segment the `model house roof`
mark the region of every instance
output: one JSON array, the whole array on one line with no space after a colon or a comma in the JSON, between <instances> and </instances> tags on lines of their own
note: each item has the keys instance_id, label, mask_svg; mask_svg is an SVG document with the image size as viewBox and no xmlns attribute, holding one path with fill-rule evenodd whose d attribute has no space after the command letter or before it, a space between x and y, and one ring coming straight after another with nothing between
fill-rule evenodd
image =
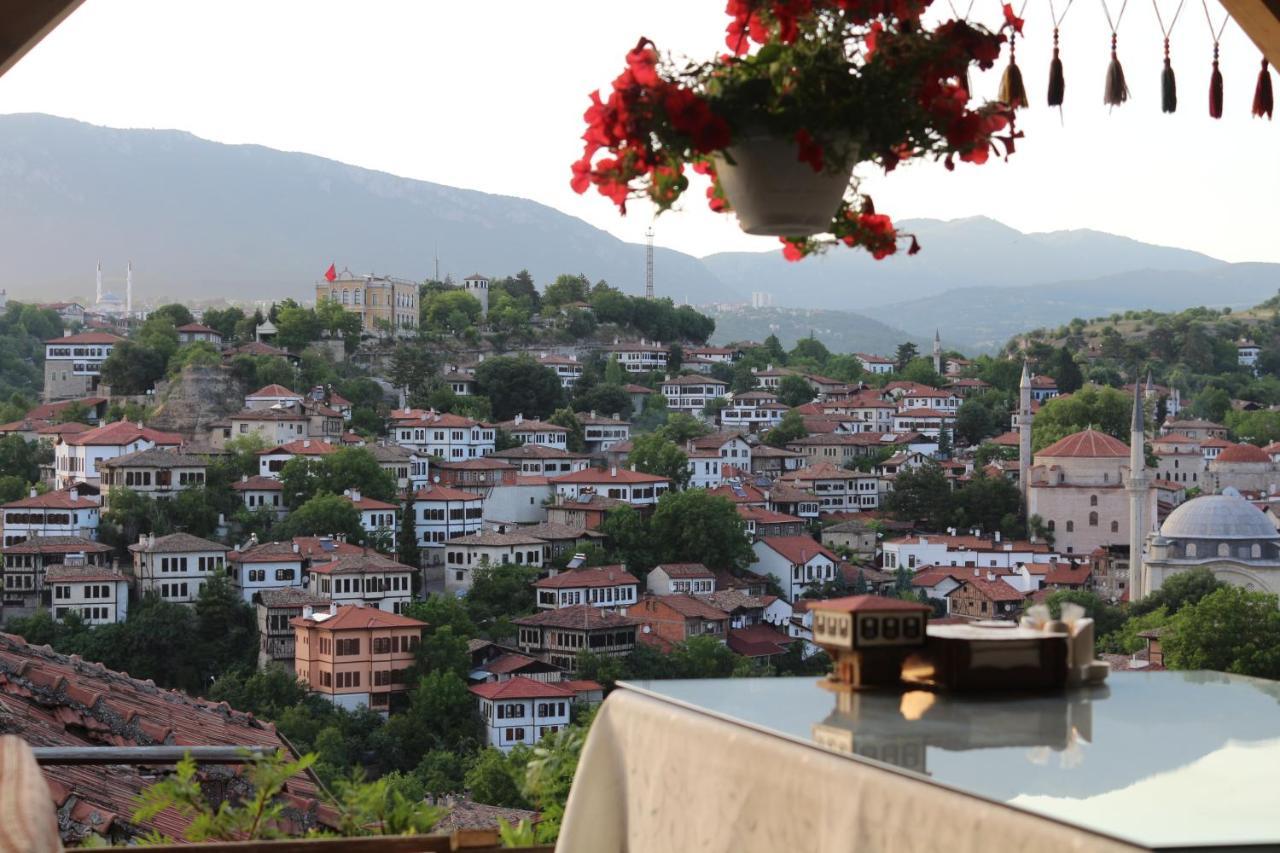
<instances>
[{"instance_id":1,"label":"model house roof","mask_svg":"<svg viewBox=\"0 0 1280 853\"><path fill-rule=\"evenodd\" d=\"M269 384L247 395L245 399L258 398L293 398L302 399L303 395L278 384Z\"/></svg>"},{"instance_id":2,"label":"model house roof","mask_svg":"<svg viewBox=\"0 0 1280 853\"><path fill-rule=\"evenodd\" d=\"M216 330L202 324L193 322L176 327L176 331L186 333L207 333L221 335L221 333Z\"/></svg>"},{"instance_id":3,"label":"model house roof","mask_svg":"<svg viewBox=\"0 0 1280 853\"><path fill-rule=\"evenodd\" d=\"M328 606L330 600L322 596L315 595L304 589L296 587L285 587L281 588L264 589L256 593L258 601L263 605L269 608L288 608L299 609L305 606L319 607Z\"/></svg>"},{"instance_id":4,"label":"model house roof","mask_svg":"<svg viewBox=\"0 0 1280 853\"><path fill-rule=\"evenodd\" d=\"M99 461L98 466L104 468L160 468L164 469L185 468L207 468L208 462L207 458L160 447L154 447Z\"/></svg>"},{"instance_id":5,"label":"model house roof","mask_svg":"<svg viewBox=\"0 0 1280 853\"><path fill-rule=\"evenodd\" d=\"M22 542L0 548L4 554L68 554L89 553L100 554L110 552L111 546L78 536L33 536Z\"/></svg>"},{"instance_id":6,"label":"model house roof","mask_svg":"<svg viewBox=\"0 0 1280 853\"><path fill-rule=\"evenodd\" d=\"M674 610L683 617L716 621L728 619L727 613L721 609L696 597L686 594L675 595L647 596L642 599L638 606L629 609L629 614L642 618L646 612L651 612L664 606Z\"/></svg>"},{"instance_id":7,"label":"model house roof","mask_svg":"<svg viewBox=\"0 0 1280 853\"><path fill-rule=\"evenodd\" d=\"M932 612L931 606L918 602L914 602L874 595L858 595L810 602L809 609L848 613L871 612Z\"/></svg>"},{"instance_id":8,"label":"model house roof","mask_svg":"<svg viewBox=\"0 0 1280 853\"><path fill-rule=\"evenodd\" d=\"M128 581L127 577L118 571L106 566L82 565L52 564L45 567L45 582L61 581L66 582L111 582Z\"/></svg>"},{"instance_id":9,"label":"model house roof","mask_svg":"<svg viewBox=\"0 0 1280 853\"><path fill-rule=\"evenodd\" d=\"M496 424L496 426L510 433L537 432L567 433L568 429L560 425L529 418L523 418L518 421L514 419Z\"/></svg>"},{"instance_id":10,"label":"model house roof","mask_svg":"<svg viewBox=\"0 0 1280 853\"><path fill-rule=\"evenodd\" d=\"M411 573L416 569L374 552L363 552L359 554L342 554L327 562L312 564L310 571L317 574L357 574L399 572Z\"/></svg>"},{"instance_id":11,"label":"model house roof","mask_svg":"<svg viewBox=\"0 0 1280 853\"><path fill-rule=\"evenodd\" d=\"M571 452L560 448L534 443L526 443L516 447L492 453L488 457L506 460L537 459L589 459L588 454Z\"/></svg>"},{"instance_id":12,"label":"model house roof","mask_svg":"<svg viewBox=\"0 0 1280 853\"><path fill-rule=\"evenodd\" d=\"M228 556L231 561L250 563L301 562L303 558L295 543L287 541L257 544L242 550L232 550Z\"/></svg>"},{"instance_id":13,"label":"model house roof","mask_svg":"<svg viewBox=\"0 0 1280 853\"><path fill-rule=\"evenodd\" d=\"M281 481L277 479L260 475L255 475L243 479L232 484L231 489L238 491L283 491L283 485Z\"/></svg>"},{"instance_id":14,"label":"model house roof","mask_svg":"<svg viewBox=\"0 0 1280 853\"><path fill-rule=\"evenodd\" d=\"M961 585L950 592L948 596L957 594L967 586L974 588L984 597L992 601L1001 602L1013 601L1020 602L1024 600L1024 594L1015 589L1008 583L1000 579L990 580L983 575L962 577Z\"/></svg>"}]
</instances>

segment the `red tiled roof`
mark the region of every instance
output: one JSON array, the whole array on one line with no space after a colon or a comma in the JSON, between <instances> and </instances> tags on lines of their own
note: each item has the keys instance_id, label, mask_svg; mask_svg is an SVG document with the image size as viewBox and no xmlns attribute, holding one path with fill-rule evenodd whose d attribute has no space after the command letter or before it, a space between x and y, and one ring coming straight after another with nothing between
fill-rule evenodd
<instances>
[{"instance_id":1,"label":"red tiled roof","mask_svg":"<svg viewBox=\"0 0 1280 853\"><path fill-rule=\"evenodd\" d=\"M932 608L927 604L873 595L857 595L811 602L809 608L815 610L825 610L845 613L864 612L899 612L903 611L920 612L931 612Z\"/></svg>"},{"instance_id":2,"label":"red tiled roof","mask_svg":"<svg viewBox=\"0 0 1280 853\"><path fill-rule=\"evenodd\" d=\"M512 620L518 625L558 627L568 629L589 630L603 628L628 627L637 624L637 620L601 609L589 603L551 610L544 610L538 613Z\"/></svg>"},{"instance_id":3,"label":"red tiled roof","mask_svg":"<svg viewBox=\"0 0 1280 853\"><path fill-rule=\"evenodd\" d=\"M1009 583L999 579L989 581L985 576L973 577L964 577L960 587L947 595L954 595L963 589L965 585L971 585L976 588L987 598L993 601L1024 601L1025 595L1012 587Z\"/></svg>"},{"instance_id":4,"label":"red tiled roof","mask_svg":"<svg viewBox=\"0 0 1280 853\"><path fill-rule=\"evenodd\" d=\"M911 584L915 587L933 587L948 577L958 581L964 576L960 570L954 567L947 568L941 567L924 567L916 572L911 578Z\"/></svg>"},{"instance_id":5,"label":"red tiled roof","mask_svg":"<svg viewBox=\"0 0 1280 853\"><path fill-rule=\"evenodd\" d=\"M31 496L3 504L3 509L34 508L80 509L97 509L101 503L98 497L79 494L73 501L69 489L64 489Z\"/></svg>"},{"instance_id":6,"label":"red tiled roof","mask_svg":"<svg viewBox=\"0 0 1280 853\"><path fill-rule=\"evenodd\" d=\"M36 536L15 544L0 548L3 553L10 554L68 554L91 553L98 554L111 552L111 546L78 536Z\"/></svg>"},{"instance_id":7,"label":"red tiled roof","mask_svg":"<svg viewBox=\"0 0 1280 853\"><path fill-rule=\"evenodd\" d=\"M754 521L757 525L769 524L804 523L804 520L798 517L758 507L737 506L735 511L746 521Z\"/></svg>"},{"instance_id":8,"label":"red tiled roof","mask_svg":"<svg viewBox=\"0 0 1280 853\"><path fill-rule=\"evenodd\" d=\"M89 425L76 422L66 422L68 423L50 424L38 427L36 430L37 435L45 436L50 435L59 436L74 435L84 433L94 428Z\"/></svg>"},{"instance_id":9,"label":"red tiled roof","mask_svg":"<svg viewBox=\"0 0 1280 853\"><path fill-rule=\"evenodd\" d=\"M1262 448L1246 443L1240 443L1228 447L1220 452L1216 458L1216 463L1271 463L1270 457Z\"/></svg>"},{"instance_id":10,"label":"red tiled roof","mask_svg":"<svg viewBox=\"0 0 1280 853\"><path fill-rule=\"evenodd\" d=\"M43 404L32 409L25 414L25 418L33 420L51 420L70 406L79 404L87 408L94 408L108 402L107 398L94 396L73 400L67 400Z\"/></svg>"},{"instance_id":11,"label":"red tiled roof","mask_svg":"<svg viewBox=\"0 0 1280 853\"><path fill-rule=\"evenodd\" d=\"M321 574L358 574L396 572L415 572L413 568L377 553L361 549L361 553L356 554L346 553L335 555L333 559L325 562L316 563L311 566L311 572Z\"/></svg>"},{"instance_id":12,"label":"red tiled roof","mask_svg":"<svg viewBox=\"0 0 1280 853\"><path fill-rule=\"evenodd\" d=\"M365 548L351 543L338 541L330 537L311 536L309 537L293 537L291 544L298 546L300 556L313 562L330 560L343 555L353 555L364 554Z\"/></svg>"},{"instance_id":13,"label":"red tiled roof","mask_svg":"<svg viewBox=\"0 0 1280 853\"><path fill-rule=\"evenodd\" d=\"M202 324L194 323L185 324L177 327L176 331L190 333L210 333L220 335L216 330Z\"/></svg>"},{"instance_id":14,"label":"red tiled roof","mask_svg":"<svg viewBox=\"0 0 1280 853\"><path fill-rule=\"evenodd\" d=\"M726 498L735 504L752 503L764 503L766 499L763 491L750 483L740 483L736 490L726 483L706 491L708 495Z\"/></svg>"},{"instance_id":15,"label":"red tiled roof","mask_svg":"<svg viewBox=\"0 0 1280 853\"><path fill-rule=\"evenodd\" d=\"M370 510L398 510L401 508L397 504L381 501L363 496L358 500L353 499L350 495L344 497L356 508L363 511Z\"/></svg>"},{"instance_id":16,"label":"red tiled roof","mask_svg":"<svg viewBox=\"0 0 1280 853\"><path fill-rule=\"evenodd\" d=\"M483 698L492 700L507 699L572 698L576 695L573 690L556 684L539 681L521 676L516 676L504 681L481 684L469 688L472 693Z\"/></svg>"},{"instance_id":17,"label":"red tiled roof","mask_svg":"<svg viewBox=\"0 0 1280 853\"><path fill-rule=\"evenodd\" d=\"M615 565L562 571L552 577L544 578L534 582L537 589L589 588L600 588L628 584L639 584L639 580L620 565Z\"/></svg>"},{"instance_id":18,"label":"red tiled roof","mask_svg":"<svg viewBox=\"0 0 1280 853\"><path fill-rule=\"evenodd\" d=\"M7 733L13 733L35 747L65 747L177 745L263 746L296 757L290 745L278 735L273 726L223 704L199 700L71 656L59 655L45 646L33 646L12 635L0 634L0 703ZM85 835L123 832L131 837L153 831L180 838L190 821L170 809L137 826L130 821L138 794L154 782L152 770L140 765L118 764L103 766L56 765L42 768L55 805L61 808L59 826L63 843L78 844ZM285 817L301 835L315 826L314 811L319 795L319 782L307 771L288 779L284 793ZM237 796L246 792L233 774L229 784ZM335 827L327 808L320 808L320 819Z\"/></svg>"},{"instance_id":19,"label":"red tiled roof","mask_svg":"<svg viewBox=\"0 0 1280 853\"><path fill-rule=\"evenodd\" d=\"M1085 584L1091 576L1091 569L1088 564L1073 564L1060 561L1052 564L1044 579L1046 586L1061 585L1067 585L1076 586Z\"/></svg>"},{"instance_id":20,"label":"red tiled roof","mask_svg":"<svg viewBox=\"0 0 1280 853\"><path fill-rule=\"evenodd\" d=\"M47 339L45 344L114 344L121 343L126 339L113 334L97 332L84 332L82 333Z\"/></svg>"},{"instance_id":21,"label":"red tiled roof","mask_svg":"<svg viewBox=\"0 0 1280 853\"><path fill-rule=\"evenodd\" d=\"M481 496L471 492L436 484L432 484L423 487L413 494L413 500L430 502L439 501L482 501Z\"/></svg>"},{"instance_id":22,"label":"red tiled roof","mask_svg":"<svg viewBox=\"0 0 1280 853\"><path fill-rule=\"evenodd\" d=\"M810 537L801 535L789 536L763 537L760 542L769 547L784 557L792 564L805 564L816 556L821 555L826 557L834 563L838 560L835 554Z\"/></svg>"},{"instance_id":23,"label":"red tiled roof","mask_svg":"<svg viewBox=\"0 0 1280 853\"><path fill-rule=\"evenodd\" d=\"M255 475L232 484L231 489L239 491L255 490L264 491L283 491L283 485L280 480L273 478L259 475Z\"/></svg>"},{"instance_id":24,"label":"red tiled roof","mask_svg":"<svg viewBox=\"0 0 1280 853\"><path fill-rule=\"evenodd\" d=\"M125 446L141 438L160 446L180 446L183 442L183 438L180 434L163 432L146 427L140 427L133 422L121 420L84 432L63 438L66 444L72 446Z\"/></svg>"},{"instance_id":25,"label":"red tiled roof","mask_svg":"<svg viewBox=\"0 0 1280 853\"><path fill-rule=\"evenodd\" d=\"M326 631L335 631L404 628L425 628L427 623L408 617L388 612L377 608L360 606L338 607L337 614L316 620L315 613L312 618L296 617L289 622L296 627L315 628Z\"/></svg>"},{"instance_id":26,"label":"red tiled roof","mask_svg":"<svg viewBox=\"0 0 1280 853\"><path fill-rule=\"evenodd\" d=\"M748 657L770 657L787 653L794 640L770 625L758 624L730 630L727 637L727 646L736 653Z\"/></svg>"},{"instance_id":27,"label":"red tiled roof","mask_svg":"<svg viewBox=\"0 0 1280 853\"><path fill-rule=\"evenodd\" d=\"M661 568L671 579L703 579L716 577L704 564L697 562L687 562L683 563L662 563L654 568Z\"/></svg>"},{"instance_id":28,"label":"red tiled roof","mask_svg":"<svg viewBox=\"0 0 1280 853\"><path fill-rule=\"evenodd\" d=\"M294 551L294 542L269 542L255 545L243 550L232 550L228 555L228 559L233 562L261 563L268 562L301 562L303 558L299 551Z\"/></svg>"},{"instance_id":29,"label":"red tiled roof","mask_svg":"<svg viewBox=\"0 0 1280 853\"><path fill-rule=\"evenodd\" d=\"M332 445L322 439L299 439L267 450L257 451L259 456L267 455L286 454L308 456L326 455L337 451Z\"/></svg>"},{"instance_id":30,"label":"red tiled roof","mask_svg":"<svg viewBox=\"0 0 1280 853\"><path fill-rule=\"evenodd\" d=\"M293 391L281 385L273 383L263 387L247 395L246 398L263 397L303 398L302 394Z\"/></svg>"},{"instance_id":31,"label":"red tiled roof","mask_svg":"<svg viewBox=\"0 0 1280 853\"><path fill-rule=\"evenodd\" d=\"M670 482L668 478L622 468L609 469L611 470L593 469L586 469L551 478L552 482L557 483L583 484L590 485L618 483L633 484L647 484L666 483Z\"/></svg>"},{"instance_id":32,"label":"red tiled roof","mask_svg":"<svg viewBox=\"0 0 1280 853\"><path fill-rule=\"evenodd\" d=\"M1128 458L1130 451L1129 446L1110 435L1093 429L1086 429L1063 438L1035 454L1037 457L1056 458Z\"/></svg>"},{"instance_id":33,"label":"red tiled roof","mask_svg":"<svg viewBox=\"0 0 1280 853\"><path fill-rule=\"evenodd\" d=\"M643 619L646 614L665 607L675 611L684 618L693 618L714 621L725 621L728 617L726 612L694 596L685 594L655 596L649 595L644 597L637 606L628 609L628 615Z\"/></svg>"}]
</instances>

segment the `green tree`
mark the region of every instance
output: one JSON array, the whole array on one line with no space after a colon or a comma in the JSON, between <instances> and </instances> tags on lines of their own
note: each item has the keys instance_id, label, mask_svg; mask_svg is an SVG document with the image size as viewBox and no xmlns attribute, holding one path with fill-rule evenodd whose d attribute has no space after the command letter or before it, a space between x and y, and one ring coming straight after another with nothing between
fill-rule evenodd
<instances>
[{"instance_id":1,"label":"green tree","mask_svg":"<svg viewBox=\"0 0 1280 853\"><path fill-rule=\"evenodd\" d=\"M957 411L955 429L956 437L969 446L975 446L996 433L998 427L991 411L984 403L976 399L968 399L963 402Z\"/></svg>"},{"instance_id":2,"label":"green tree","mask_svg":"<svg viewBox=\"0 0 1280 853\"><path fill-rule=\"evenodd\" d=\"M1097 429L1123 441L1128 441L1132 414L1132 398L1115 388L1086 386L1069 397L1052 398L1044 403L1033 421L1033 448L1038 451L1064 437L1090 427Z\"/></svg>"},{"instance_id":3,"label":"green tree","mask_svg":"<svg viewBox=\"0 0 1280 853\"><path fill-rule=\"evenodd\" d=\"M688 483L691 475L687 455L673 442L664 437L659 431L634 438L632 449L628 455L628 461L635 470L668 478L676 488L684 488Z\"/></svg>"},{"instance_id":4,"label":"green tree","mask_svg":"<svg viewBox=\"0 0 1280 853\"><path fill-rule=\"evenodd\" d=\"M1100 637L1121 629L1125 621L1125 614L1119 607L1109 604L1094 593L1084 590L1056 590L1048 595L1045 600L1054 618L1060 618L1062 605L1066 603L1077 604L1083 608L1086 616L1095 620L1095 636Z\"/></svg>"},{"instance_id":5,"label":"green tree","mask_svg":"<svg viewBox=\"0 0 1280 853\"><path fill-rule=\"evenodd\" d=\"M1073 393L1081 388L1084 382L1083 372L1069 350L1065 348L1054 349L1054 353L1045 365L1045 370L1056 382L1059 392L1064 394Z\"/></svg>"},{"instance_id":6,"label":"green tree","mask_svg":"<svg viewBox=\"0 0 1280 853\"><path fill-rule=\"evenodd\" d=\"M296 508L319 494L341 495L345 490L359 490L363 497L384 501L394 500L396 496L396 483L394 477L380 465L369 449L362 447L350 447L317 457L296 456L288 461L281 470L280 477L286 501L291 508Z\"/></svg>"},{"instance_id":7,"label":"green tree","mask_svg":"<svg viewBox=\"0 0 1280 853\"><path fill-rule=\"evenodd\" d=\"M165 375L168 356L156 350L133 341L124 341L113 346L111 353L103 363L100 374L102 383L109 386L113 394L124 395L143 394L152 389L157 381Z\"/></svg>"},{"instance_id":8,"label":"green tree","mask_svg":"<svg viewBox=\"0 0 1280 853\"><path fill-rule=\"evenodd\" d=\"M809 360L820 366L825 366L831 356L831 352L822 342L817 340L811 331L809 337L798 340L795 346L789 354L789 360Z\"/></svg>"},{"instance_id":9,"label":"green tree","mask_svg":"<svg viewBox=\"0 0 1280 853\"><path fill-rule=\"evenodd\" d=\"M1207 386L1196 394L1192 409L1193 414L1197 417L1217 423L1223 423L1227 413L1231 408L1231 395L1223 389L1213 386Z\"/></svg>"},{"instance_id":10,"label":"green tree","mask_svg":"<svg viewBox=\"0 0 1280 853\"><path fill-rule=\"evenodd\" d=\"M611 553L633 573L645 573L660 561L656 550L659 545L652 538L648 519L632 506L626 505L610 510L601 523L599 529L606 537Z\"/></svg>"},{"instance_id":11,"label":"green tree","mask_svg":"<svg viewBox=\"0 0 1280 853\"><path fill-rule=\"evenodd\" d=\"M42 461L52 461L51 456L38 442L28 442L19 435L9 434L0 439L0 475L12 476L20 479L24 482L32 483L40 481L40 465Z\"/></svg>"},{"instance_id":12,"label":"green tree","mask_svg":"<svg viewBox=\"0 0 1280 853\"><path fill-rule=\"evenodd\" d=\"M1225 582L1217 578L1208 568L1199 567L1183 572L1177 573L1165 579L1160 588L1138 601L1131 604L1129 609L1131 614L1137 616L1163 608L1171 615L1176 614L1186 607L1194 605L1209 595L1226 586Z\"/></svg>"},{"instance_id":13,"label":"green tree","mask_svg":"<svg viewBox=\"0 0 1280 853\"><path fill-rule=\"evenodd\" d=\"M707 434L710 430L708 426L699 420L683 412L674 412L669 414L664 425L660 429L661 434L679 446L684 446L691 440Z\"/></svg>"},{"instance_id":14,"label":"green tree","mask_svg":"<svg viewBox=\"0 0 1280 853\"><path fill-rule=\"evenodd\" d=\"M438 367L434 357L425 347L405 342L398 344L392 354L389 379L396 388L407 389L410 396L426 393Z\"/></svg>"},{"instance_id":15,"label":"green tree","mask_svg":"<svg viewBox=\"0 0 1280 853\"><path fill-rule=\"evenodd\" d=\"M789 407L795 407L811 402L816 395L813 389L803 377L798 375L786 375L780 380L778 388L778 399L780 403Z\"/></svg>"},{"instance_id":16,"label":"green tree","mask_svg":"<svg viewBox=\"0 0 1280 853\"><path fill-rule=\"evenodd\" d=\"M907 341L898 345L895 357L896 366L899 371L905 370L908 364L919 355L917 346L912 342Z\"/></svg>"},{"instance_id":17,"label":"green tree","mask_svg":"<svg viewBox=\"0 0 1280 853\"><path fill-rule=\"evenodd\" d=\"M215 576L206 581L201 589L194 606L194 629L191 636L193 653L203 664L201 675L202 685L211 684L220 675L236 668L254 669L257 663L258 641L257 618L254 610L245 603L224 577Z\"/></svg>"},{"instance_id":18,"label":"green tree","mask_svg":"<svg viewBox=\"0 0 1280 853\"><path fill-rule=\"evenodd\" d=\"M1166 664L1175 669L1204 669L1272 679L1280 678L1280 616L1275 595L1248 591L1238 587L1227 586L1211 593L1196 603L1186 607L1173 617L1169 630L1161 639Z\"/></svg>"},{"instance_id":19,"label":"green tree","mask_svg":"<svg viewBox=\"0 0 1280 853\"><path fill-rule=\"evenodd\" d=\"M490 747L481 752L465 777L465 785L474 801L496 806L527 809L530 805L521 790L520 781L527 762L527 748L518 747L509 754L504 755L500 750Z\"/></svg>"},{"instance_id":20,"label":"green tree","mask_svg":"<svg viewBox=\"0 0 1280 853\"><path fill-rule=\"evenodd\" d=\"M774 447L785 447L788 443L807 436L807 432L802 414L795 410L790 410L784 414L779 424L771 429L765 434L764 443Z\"/></svg>"},{"instance_id":21,"label":"green tree","mask_svg":"<svg viewBox=\"0 0 1280 853\"><path fill-rule=\"evenodd\" d=\"M513 564L481 565L473 569L472 587L466 594L465 603L478 632L493 639L504 639L510 632L509 620L533 612L535 608L533 585L538 573L536 568Z\"/></svg>"},{"instance_id":22,"label":"green tree","mask_svg":"<svg viewBox=\"0 0 1280 853\"><path fill-rule=\"evenodd\" d=\"M566 408L559 408L548 419L549 423L564 427L568 430L567 439L567 449L571 452L582 453L585 449L585 433L583 425L578 419L572 409Z\"/></svg>"},{"instance_id":23,"label":"green tree","mask_svg":"<svg viewBox=\"0 0 1280 853\"><path fill-rule=\"evenodd\" d=\"M945 384L945 380L934 368L932 360L928 358L916 357L899 370L899 378L905 381L932 387L938 387Z\"/></svg>"},{"instance_id":24,"label":"green tree","mask_svg":"<svg viewBox=\"0 0 1280 853\"><path fill-rule=\"evenodd\" d=\"M448 290L431 294L427 299L420 302L420 327L439 333L460 334L473 327L479 321L482 311L481 303L472 295L460 290Z\"/></svg>"},{"instance_id":25,"label":"green tree","mask_svg":"<svg viewBox=\"0 0 1280 853\"><path fill-rule=\"evenodd\" d=\"M570 302L587 302L590 297L591 284L585 275L574 276L566 274L562 274L546 287L543 297L543 303L549 308L557 308Z\"/></svg>"},{"instance_id":26,"label":"green tree","mask_svg":"<svg viewBox=\"0 0 1280 853\"><path fill-rule=\"evenodd\" d=\"M885 509L898 520L926 523L930 529L946 529L952 501L951 487L940 466L932 462L927 462L916 469L907 469L900 471L894 483L894 489L885 496Z\"/></svg>"},{"instance_id":27,"label":"green tree","mask_svg":"<svg viewBox=\"0 0 1280 853\"><path fill-rule=\"evenodd\" d=\"M672 562L685 561L695 557L709 567L715 569L742 569L754 561L754 554L741 517L728 499L710 495L704 490L693 489L680 492L663 493L651 520L650 533L659 550L660 561Z\"/></svg>"},{"instance_id":28,"label":"green tree","mask_svg":"<svg viewBox=\"0 0 1280 853\"><path fill-rule=\"evenodd\" d=\"M952 457L953 449L950 432L944 425L939 430L937 446L937 458L944 460L948 460Z\"/></svg>"},{"instance_id":29,"label":"green tree","mask_svg":"<svg viewBox=\"0 0 1280 853\"><path fill-rule=\"evenodd\" d=\"M191 312L185 305L170 303L159 307L149 312L148 319L165 318L174 327L190 324L195 322Z\"/></svg>"},{"instance_id":30,"label":"green tree","mask_svg":"<svg viewBox=\"0 0 1280 853\"><path fill-rule=\"evenodd\" d=\"M631 395L622 386L603 383L594 386L584 394L575 396L572 407L580 412L592 411L602 415L617 416L624 419L628 417L632 409Z\"/></svg>"},{"instance_id":31,"label":"green tree","mask_svg":"<svg viewBox=\"0 0 1280 853\"><path fill-rule=\"evenodd\" d=\"M500 421L511 420L517 413L534 419L549 416L563 401L563 390L559 379L554 372L527 355L514 356L501 356L484 360L477 369L475 376L479 393L487 397L491 402L494 418Z\"/></svg>"},{"instance_id":32,"label":"green tree","mask_svg":"<svg viewBox=\"0 0 1280 853\"><path fill-rule=\"evenodd\" d=\"M273 532L276 538L285 539L301 536L344 534L352 542L362 542L365 537L359 512L349 500L339 495L321 493L307 500L299 507L284 518Z\"/></svg>"}]
</instances>

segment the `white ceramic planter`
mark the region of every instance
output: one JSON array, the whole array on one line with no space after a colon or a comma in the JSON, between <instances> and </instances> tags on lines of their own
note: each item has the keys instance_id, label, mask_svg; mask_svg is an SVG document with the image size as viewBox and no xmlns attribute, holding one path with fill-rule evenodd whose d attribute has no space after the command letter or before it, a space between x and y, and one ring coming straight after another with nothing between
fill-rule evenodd
<instances>
[{"instance_id":1,"label":"white ceramic planter","mask_svg":"<svg viewBox=\"0 0 1280 853\"><path fill-rule=\"evenodd\" d=\"M827 171L815 172L809 164L798 159L798 147L794 141L767 136L746 136L727 149L733 165L721 154L716 155L716 174L729 203L737 215L743 232L754 235L801 237L826 232L849 184L852 168L838 172Z\"/></svg>"}]
</instances>

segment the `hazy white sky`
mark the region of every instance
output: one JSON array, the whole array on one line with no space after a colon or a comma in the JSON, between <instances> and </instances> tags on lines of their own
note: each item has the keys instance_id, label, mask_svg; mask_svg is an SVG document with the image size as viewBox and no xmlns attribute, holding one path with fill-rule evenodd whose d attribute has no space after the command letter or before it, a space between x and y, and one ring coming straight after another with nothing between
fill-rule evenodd
<instances>
[{"instance_id":1,"label":"hazy white sky","mask_svg":"<svg viewBox=\"0 0 1280 853\"><path fill-rule=\"evenodd\" d=\"M0 81L0 112L45 112L110 126L176 128L213 140L308 152L405 176L535 199L637 242L652 218L638 203L624 220L600 195L577 196L568 188L569 164L577 155L588 91L607 86L641 33L665 49L705 59L721 50L724 21L722 0L650 0L642 4L597 0L444 2L399 0L90 0ZM1013 159L947 173L937 164L917 165L885 177L866 169L866 185L882 211L899 218L987 215L1027 231L1091 228L1202 251L1225 259L1280 261L1273 206L1280 193L1280 127L1248 115L1261 54L1232 22L1222 42L1226 111L1220 122L1206 115L1212 41L1201 0L1186 0L1173 36L1173 55L1180 86L1180 112L1168 117L1159 113L1160 34L1150 2L1132 0L1120 26L1120 51L1133 99L1110 114L1100 101L1110 42L1100 0L1075 0L1061 28L1067 95L1065 115L1043 106L1050 43L1049 0L1029 0L1018 55L1034 106L1019 121L1027 136ZM683 211L666 213L655 222L658 243L699 255L730 249L773 249L775 240L742 236L731 218L706 212L700 188L694 188ZM995 23L1000 0L974 0L972 18ZM974 80L978 95L994 96L999 70ZM1177 0L1157 0L1168 22ZM1209 0L1216 23L1223 12Z\"/></svg>"}]
</instances>

